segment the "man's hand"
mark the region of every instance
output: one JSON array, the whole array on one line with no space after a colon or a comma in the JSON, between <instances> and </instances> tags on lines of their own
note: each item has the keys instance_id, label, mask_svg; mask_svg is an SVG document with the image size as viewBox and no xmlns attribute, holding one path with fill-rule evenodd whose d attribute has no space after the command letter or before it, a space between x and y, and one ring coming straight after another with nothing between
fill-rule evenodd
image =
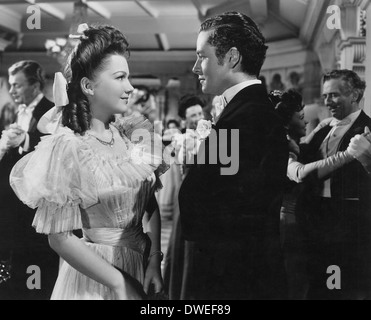
<instances>
[{"instance_id":1,"label":"man's hand","mask_svg":"<svg viewBox=\"0 0 371 320\"><path fill-rule=\"evenodd\" d=\"M347 152L361 163L369 173L371 169L371 136L370 129L366 126L364 134L360 135L356 135L356 136L352 138L347 150Z\"/></svg>"},{"instance_id":2,"label":"man's hand","mask_svg":"<svg viewBox=\"0 0 371 320\"><path fill-rule=\"evenodd\" d=\"M366 127L365 130L364 134L360 135L357 135L351 139L351 141L348 147L348 151L350 155L357 159L362 156L368 155L371 156L371 142L370 131L368 127Z\"/></svg>"},{"instance_id":3,"label":"man's hand","mask_svg":"<svg viewBox=\"0 0 371 320\"><path fill-rule=\"evenodd\" d=\"M2 139L5 139L7 149L10 149L19 147L25 140L26 136L26 132L17 124L11 124L8 130L3 131Z\"/></svg>"}]
</instances>

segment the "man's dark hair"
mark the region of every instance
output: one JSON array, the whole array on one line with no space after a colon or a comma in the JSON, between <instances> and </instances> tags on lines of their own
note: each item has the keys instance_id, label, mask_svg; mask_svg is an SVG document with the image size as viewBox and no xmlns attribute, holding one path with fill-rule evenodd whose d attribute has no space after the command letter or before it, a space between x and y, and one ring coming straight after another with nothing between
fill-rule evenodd
<instances>
[{"instance_id":1,"label":"man's dark hair","mask_svg":"<svg viewBox=\"0 0 371 320\"><path fill-rule=\"evenodd\" d=\"M185 119L186 111L188 108L196 105L200 105L203 109L204 108L206 104L204 100L198 96L196 95L188 94L181 97L179 103L178 115L183 119Z\"/></svg>"},{"instance_id":2,"label":"man's dark hair","mask_svg":"<svg viewBox=\"0 0 371 320\"><path fill-rule=\"evenodd\" d=\"M208 19L202 23L200 31L213 31L208 40L211 45L216 48L216 55L221 65L226 54L232 47L236 47L242 58L241 64L243 72L258 77L262 66L266 57L266 52L268 48L265 44L265 39L255 22L247 16L238 12L227 12Z\"/></svg>"},{"instance_id":3,"label":"man's dark hair","mask_svg":"<svg viewBox=\"0 0 371 320\"><path fill-rule=\"evenodd\" d=\"M32 85L37 82L40 84L40 90L43 90L45 85L45 76L44 71L40 64L35 61L29 60L25 60L14 63L8 70L9 75L13 76L19 72L23 72L29 84Z\"/></svg>"},{"instance_id":4,"label":"man's dark hair","mask_svg":"<svg viewBox=\"0 0 371 320\"><path fill-rule=\"evenodd\" d=\"M366 85L365 81L362 81L360 77L353 71L345 69L341 69L343 70L334 70L328 73L323 76L323 83L332 79L340 79L344 81L345 83L345 87L344 89L346 90L345 94L348 95L355 91L358 92L358 96L357 103L358 103L362 100L366 86Z\"/></svg>"},{"instance_id":5,"label":"man's dark hair","mask_svg":"<svg viewBox=\"0 0 371 320\"><path fill-rule=\"evenodd\" d=\"M167 123L167 127L168 129L169 125L173 123L178 129L180 126L180 125L178 121L174 119L170 119Z\"/></svg>"}]
</instances>

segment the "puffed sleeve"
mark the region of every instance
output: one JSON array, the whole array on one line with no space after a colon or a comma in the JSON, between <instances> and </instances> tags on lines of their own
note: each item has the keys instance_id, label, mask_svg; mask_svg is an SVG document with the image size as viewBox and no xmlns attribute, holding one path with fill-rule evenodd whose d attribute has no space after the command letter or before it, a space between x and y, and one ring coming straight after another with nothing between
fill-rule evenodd
<instances>
[{"instance_id":1,"label":"puffed sleeve","mask_svg":"<svg viewBox=\"0 0 371 320\"><path fill-rule=\"evenodd\" d=\"M89 170L89 152L74 134L66 129L66 132L44 137L37 147L35 151L25 156L14 166L10 175L10 183L18 198L29 207L37 209L33 222L33 226L38 233L50 234L82 229L80 207L87 208L97 203L98 198L94 176Z\"/></svg>"}]
</instances>

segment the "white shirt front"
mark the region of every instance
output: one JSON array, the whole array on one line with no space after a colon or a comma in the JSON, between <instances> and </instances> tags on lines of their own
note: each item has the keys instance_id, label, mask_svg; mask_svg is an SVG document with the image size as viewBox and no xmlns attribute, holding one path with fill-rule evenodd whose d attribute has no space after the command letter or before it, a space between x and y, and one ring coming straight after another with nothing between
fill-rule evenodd
<instances>
[{"instance_id":1,"label":"white shirt front","mask_svg":"<svg viewBox=\"0 0 371 320\"><path fill-rule=\"evenodd\" d=\"M340 121L334 118L332 120L329 125L333 127L331 130L323 141L321 145L320 149L323 159L324 159L333 155L337 152L340 144L343 137L346 133L351 127L359 116L362 110L359 110L353 113L352 113L342 120ZM331 198L331 179L327 179L324 183L324 187L322 193L322 197Z\"/></svg>"}]
</instances>

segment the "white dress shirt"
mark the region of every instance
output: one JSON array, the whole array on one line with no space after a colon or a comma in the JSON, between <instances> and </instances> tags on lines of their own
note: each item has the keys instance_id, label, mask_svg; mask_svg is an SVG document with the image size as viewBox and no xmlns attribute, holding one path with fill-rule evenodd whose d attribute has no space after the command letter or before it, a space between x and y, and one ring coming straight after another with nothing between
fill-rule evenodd
<instances>
[{"instance_id":1,"label":"white dress shirt","mask_svg":"<svg viewBox=\"0 0 371 320\"><path fill-rule=\"evenodd\" d=\"M333 155L337 152L340 144L343 137L346 133L351 127L359 116L362 110L359 110L353 113L352 113L342 120L340 121L334 118L331 120L330 125L332 128L331 130L323 141L321 145L320 149L323 159L324 159ZM331 198L331 179L327 179L324 183L324 187L322 193L322 197Z\"/></svg>"}]
</instances>

